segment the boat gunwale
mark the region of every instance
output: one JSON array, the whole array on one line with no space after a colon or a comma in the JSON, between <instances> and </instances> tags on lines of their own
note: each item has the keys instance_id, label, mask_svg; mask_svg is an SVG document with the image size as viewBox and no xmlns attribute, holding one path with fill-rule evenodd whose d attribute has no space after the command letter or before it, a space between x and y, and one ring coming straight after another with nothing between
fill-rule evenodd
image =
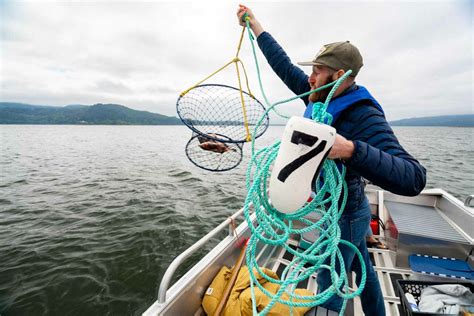
<instances>
[{"instance_id":1,"label":"boat gunwale","mask_svg":"<svg viewBox=\"0 0 474 316\"><path fill-rule=\"evenodd\" d=\"M232 221L237 219L243 212L243 207L225 220L210 232L201 238L174 259L168 267L160 283L158 294L158 299L150 306L146 310L142 315L156 315L165 311L171 302L180 294L180 290L184 288L188 282L190 280L206 269L207 266L211 266L215 261L219 259L219 254L224 252L231 247L236 244L239 240L249 229L246 221L244 219L235 229L235 235L232 226ZM227 226L229 230L229 234L223 239L208 253L203 257L172 285L168 286L171 280L178 267L190 256L203 246L207 242L216 235L223 231ZM255 214L251 213L250 218L253 222L255 219Z\"/></svg>"}]
</instances>

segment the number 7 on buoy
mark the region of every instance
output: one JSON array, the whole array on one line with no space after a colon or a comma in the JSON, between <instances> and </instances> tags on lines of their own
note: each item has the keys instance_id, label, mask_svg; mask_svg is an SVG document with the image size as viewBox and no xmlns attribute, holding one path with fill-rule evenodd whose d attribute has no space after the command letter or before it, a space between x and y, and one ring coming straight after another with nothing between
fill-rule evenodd
<instances>
[{"instance_id":1,"label":"number 7 on buoy","mask_svg":"<svg viewBox=\"0 0 474 316\"><path fill-rule=\"evenodd\" d=\"M288 122L283 133L282 139L278 153L272 172L269 187L269 192L271 203L280 213L291 213L296 211L304 205L310 196L312 188L311 182L320 171L323 164L328 154L334 143L336 136L336 130L331 126L319 123L309 119L301 117L292 117Z\"/></svg>"}]
</instances>

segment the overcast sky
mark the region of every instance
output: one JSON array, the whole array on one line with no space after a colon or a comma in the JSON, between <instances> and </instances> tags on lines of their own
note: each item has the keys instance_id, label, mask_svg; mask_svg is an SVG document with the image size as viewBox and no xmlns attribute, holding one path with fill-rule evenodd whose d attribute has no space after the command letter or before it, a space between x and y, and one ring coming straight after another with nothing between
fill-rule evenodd
<instances>
[{"instance_id":1,"label":"overcast sky","mask_svg":"<svg viewBox=\"0 0 474 316\"><path fill-rule=\"evenodd\" d=\"M241 29L237 24L236 13L238 2L228 1L207 2L116 1L0 1L0 101L9 101L49 105L112 103L122 104L131 108L176 116L175 103L179 93L227 62L234 56ZM364 1L313 1L303 2L278 1L241 2L253 9L265 29L279 41L294 62L311 59L324 43L349 40L359 48L364 58L364 64L356 83L366 86L382 105L389 120L421 116L473 113L473 9L470 1ZM270 69L259 52L264 86L269 99L274 102L293 96ZM242 50L241 57L248 69L252 91L261 100L250 43L246 36ZM207 82L236 84L235 68L229 68L223 74ZM304 109L303 102L294 102L281 109L288 114L301 115Z\"/></svg>"}]
</instances>

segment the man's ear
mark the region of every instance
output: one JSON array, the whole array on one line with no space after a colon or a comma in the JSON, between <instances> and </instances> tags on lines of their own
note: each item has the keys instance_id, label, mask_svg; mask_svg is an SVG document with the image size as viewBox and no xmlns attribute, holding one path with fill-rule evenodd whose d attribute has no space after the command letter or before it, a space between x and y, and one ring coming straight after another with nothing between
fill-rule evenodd
<instances>
[{"instance_id":1,"label":"man's ear","mask_svg":"<svg viewBox=\"0 0 474 316\"><path fill-rule=\"evenodd\" d=\"M332 77L333 81L337 80L342 77L345 73L346 72L342 69L339 69L338 71L334 73Z\"/></svg>"}]
</instances>

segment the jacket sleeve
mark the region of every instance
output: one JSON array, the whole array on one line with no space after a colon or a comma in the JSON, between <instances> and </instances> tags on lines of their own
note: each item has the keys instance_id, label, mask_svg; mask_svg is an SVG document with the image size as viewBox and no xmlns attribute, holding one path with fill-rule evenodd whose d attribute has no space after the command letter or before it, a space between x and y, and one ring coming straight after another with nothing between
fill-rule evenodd
<instances>
[{"instance_id":1,"label":"jacket sleeve","mask_svg":"<svg viewBox=\"0 0 474 316\"><path fill-rule=\"evenodd\" d=\"M354 153L350 160L346 162L347 166L374 184L384 189L399 195L414 196L419 194L424 188L426 184L426 169L401 146L384 116L379 110L374 107L365 105L365 111L355 111L355 117L352 117L354 128L352 135L355 148Z\"/></svg>"},{"instance_id":2,"label":"jacket sleeve","mask_svg":"<svg viewBox=\"0 0 474 316\"><path fill-rule=\"evenodd\" d=\"M274 71L291 91L298 95L309 91L310 87L308 81L308 76L298 67L293 64L283 49L271 35L267 32L263 32L257 39L258 44L267 61ZM308 96L301 98L308 105Z\"/></svg>"}]
</instances>

